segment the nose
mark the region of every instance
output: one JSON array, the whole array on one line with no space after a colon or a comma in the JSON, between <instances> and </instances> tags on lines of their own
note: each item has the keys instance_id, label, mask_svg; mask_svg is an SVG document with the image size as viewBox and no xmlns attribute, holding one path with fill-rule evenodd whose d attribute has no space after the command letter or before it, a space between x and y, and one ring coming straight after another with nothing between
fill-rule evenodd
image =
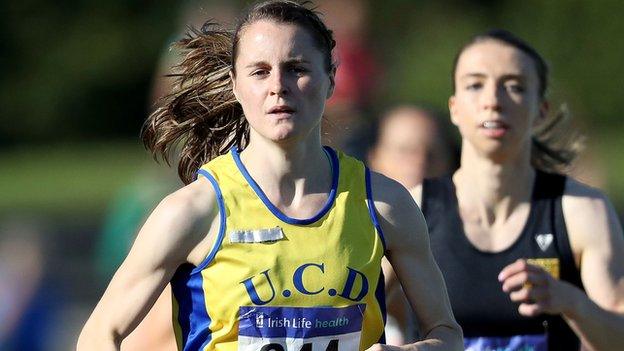
<instances>
[{"instance_id":1,"label":"nose","mask_svg":"<svg viewBox=\"0 0 624 351\"><path fill-rule=\"evenodd\" d=\"M271 76L270 87L270 95L274 95L283 96L288 94L288 85L286 81L286 74L280 70L275 70Z\"/></svg>"},{"instance_id":2,"label":"nose","mask_svg":"<svg viewBox=\"0 0 624 351\"><path fill-rule=\"evenodd\" d=\"M496 84L488 84L484 89L482 97L483 108L488 110L497 111L501 111L501 103L502 95L501 97L502 89Z\"/></svg>"}]
</instances>

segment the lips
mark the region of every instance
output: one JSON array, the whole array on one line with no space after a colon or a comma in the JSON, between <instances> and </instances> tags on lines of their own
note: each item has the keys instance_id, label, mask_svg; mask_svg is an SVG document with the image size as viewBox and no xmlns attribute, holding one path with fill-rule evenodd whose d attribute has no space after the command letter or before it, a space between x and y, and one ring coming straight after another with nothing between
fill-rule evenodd
<instances>
[{"instance_id":1,"label":"lips","mask_svg":"<svg viewBox=\"0 0 624 351\"><path fill-rule=\"evenodd\" d=\"M481 128L490 129L496 129L500 128L509 129L509 126L505 123L499 120L489 120L481 123Z\"/></svg>"},{"instance_id":2,"label":"lips","mask_svg":"<svg viewBox=\"0 0 624 351\"><path fill-rule=\"evenodd\" d=\"M502 121L498 120L488 120L481 123L479 127L487 137L498 138L503 137L507 133L510 128L510 126Z\"/></svg>"},{"instance_id":3,"label":"lips","mask_svg":"<svg viewBox=\"0 0 624 351\"><path fill-rule=\"evenodd\" d=\"M295 112L296 110L293 108L289 106L285 105L277 105L279 106L275 106L269 109L268 113L271 114L291 114Z\"/></svg>"}]
</instances>

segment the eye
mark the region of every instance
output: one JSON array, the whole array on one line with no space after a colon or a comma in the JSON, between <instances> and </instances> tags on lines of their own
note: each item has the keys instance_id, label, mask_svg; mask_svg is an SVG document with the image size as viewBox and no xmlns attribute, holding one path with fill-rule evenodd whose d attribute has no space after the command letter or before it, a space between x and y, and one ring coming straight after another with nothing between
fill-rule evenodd
<instances>
[{"instance_id":1,"label":"eye","mask_svg":"<svg viewBox=\"0 0 624 351\"><path fill-rule=\"evenodd\" d=\"M483 87L483 83L479 82L474 82L466 85L465 89L471 91L473 91L481 89Z\"/></svg>"},{"instance_id":2,"label":"eye","mask_svg":"<svg viewBox=\"0 0 624 351\"><path fill-rule=\"evenodd\" d=\"M305 67L299 66L292 66L290 69L290 71L294 73L295 75L300 76L305 75L308 71Z\"/></svg>"},{"instance_id":3,"label":"eye","mask_svg":"<svg viewBox=\"0 0 624 351\"><path fill-rule=\"evenodd\" d=\"M507 90L514 93L521 93L525 91L524 87L520 84L514 83L515 84L510 84L506 85Z\"/></svg>"},{"instance_id":4,"label":"eye","mask_svg":"<svg viewBox=\"0 0 624 351\"><path fill-rule=\"evenodd\" d=\"M267 76L269 74L269 70L267 69L261 68L263 69L259 69L253 70L250 74L250 76L252 76L260 78Z\"/></svg>"}]
</instances>

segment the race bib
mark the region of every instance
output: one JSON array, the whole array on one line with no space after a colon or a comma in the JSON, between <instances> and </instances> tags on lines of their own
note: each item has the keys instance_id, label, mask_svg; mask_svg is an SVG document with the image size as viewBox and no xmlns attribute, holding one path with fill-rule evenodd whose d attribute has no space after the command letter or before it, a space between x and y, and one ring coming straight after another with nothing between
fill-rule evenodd
<instances>
[{"instance_id":1,"label":"race bib","mask_svg":"<svg viewBox=\"0 0 624 351\"><path fill-rule=\"evenodd\" d=\"M546 334L536 334L532 335L519 335L508 337L464 337L464 347L466 351L548 351L548 339Z\"/></svg>"},{"instance_id":2,"label":"race bib","mask_svg":"<svg viewBox=\"0 0 624 351\"><path fill-rule=\"evenodd\" d=\"M332 307L290 307L246 306L240 307L238 346L238 351L348 351L359 350L363 316L366 305L360 304L340 308Z\"/></svg>"}]
</instances>

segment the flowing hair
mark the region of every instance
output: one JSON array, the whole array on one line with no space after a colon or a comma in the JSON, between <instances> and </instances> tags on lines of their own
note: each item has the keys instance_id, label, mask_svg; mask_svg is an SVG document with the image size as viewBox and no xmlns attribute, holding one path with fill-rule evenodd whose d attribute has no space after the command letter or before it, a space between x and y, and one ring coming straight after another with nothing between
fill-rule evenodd
<instances>
[{"instance_id":1,"label":"flowing hair","mask_svg":"<svg viewBox=\"0 0 624 351\"><path fill-rule=\"evenodd\" d=\"M532 144L531 151L531 165L537 169L553 173L566 173L584 147L584 136L578 131L572 127L570 113L566 104L562 104L556 113L545 116L533 131L531 139ZM539 79L538 91L541 99L545 99L548 83L549 70L546 62L540 54L526 42L508 31L499 29L494 29L475 36L462 46L455 57L453 65L452 78L453 91L455 91L455 75L459 58L464 51L474 44L490 40L498 41L522 51L532 59Z\"/></svg>"},{"instance_id":2,"label":"flowing hair","mask_svg":"<svg viewBox=\"0 0 624 351\"><path fill-rule=\"evenodd\" d=\"M182 57L181 62L173 67L175 73L167 75L176 79L172 91L161 99L156 109L143 124L141 134L144 145L153 155L156 160L162 159L170 166L173 157L179 157L178 173L181 180L187 185L194 180L198 169L204 164L217 156L225 154L233 145L243 150L249 142L249 125L244 115L242 107L234 95L231 75L235 75L235 67L239 38L245 27L259 20L270 20L280 23L294 24L305 28L311 35L317 48L324 54L327 73L336 68L332 58L332 51L335 46L332 32L326 27L315 10L308 7L311 3L307 1L301 3L288 0L269 0L252 5L238 22L234 31L227 30L213 22L206 22L200 30L191 27L184 38L174 43L172 48L179 51Z\"/></svg>"},{"instance_id":3,"label":"flowing hair","mask_svg":"<svg viewBox=\"0 0 624 351\"><path fill-rule=\"evenodd\" d=\"M161 158L169 165L175 153L179 157L178 172L180 178L186 185L194 180L196 170L208 161L227 152L234 145L242 149L249 142L249 126L245 118L241 106L234 96L230 75L231 67L232 33L213 23L206 23L201 30L190 28L186 37L173 44L173 49L178 49L183 57L181 62L173 67L177 73L168 75L175 78L175 83L171 92L162 99L159 106L146 120L142 129L142 137L145 147L150 150L156 159Z\"/></svg>"}]
</instances>

